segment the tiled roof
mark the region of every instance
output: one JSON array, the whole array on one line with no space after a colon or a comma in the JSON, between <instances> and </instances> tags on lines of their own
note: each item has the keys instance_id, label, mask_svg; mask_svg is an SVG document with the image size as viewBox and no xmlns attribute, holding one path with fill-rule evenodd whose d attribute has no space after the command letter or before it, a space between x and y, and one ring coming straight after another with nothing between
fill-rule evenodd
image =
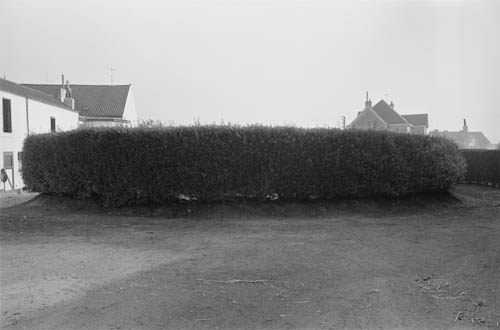
<instances>
[{"instance_id":1,"label":"tiled roof","mask_svg":"<svg viewBox=\"0 0 500 330\"><path fill-rule=\"evenodd\" d=\"M68 110L73 111L70 107L65 104L61 102L51 94L46 93L42 91L34 89L0 78L0 90L17 95L36 101Z\"/></svg>"},{"instance_id":2,"label":"tiled roof","mask_svg":"<svg viewBox=\"0 0 500 330\"><path fill-rule=\"evenodd\" d=\"M71 85L72 96L75 100L75 109L80 112L85 111L85 116L96 117L116 117L121 118L123 115L127 98L129 93L130 85ZM22 84L25 86L42 91L55 96L59 95L60 85L34 84Z\"/></svg>"},{"instance_id":3,"label":"tiled roof","mask_svg":"<svg viewBox=\"0 0 500 330\"><path fill-rule=\"evenodd\" d=\"M415 126L426 126L424 127L428 128L428 114L413 114L411 115L402 115L403 118L411 124Z\"/></svg>"},{"instance_id":4,"label":"tiled roof","mask_svg":"<svg viewBox=\"0 0 500 330\"><path fill-rule=\"evenodd\" d=\"M447 138L452 140L458 144L463 148L480 148L478 149L487 148L492 144L489 141L482 132L466 132L462 131L456 132L443 131L436 134L443 136Z\"/></svg>"},{"instance_id":5,"label":"tiled roof","mask_svg":"<svg viewBox=\"0 0 500 330\"><path fill-rule=\"evenodd\" d=\"M371 108L388 124L407 124L407 121L402 117L383 100L381 100L374 106Z\"/></svg>"}]
</instances>

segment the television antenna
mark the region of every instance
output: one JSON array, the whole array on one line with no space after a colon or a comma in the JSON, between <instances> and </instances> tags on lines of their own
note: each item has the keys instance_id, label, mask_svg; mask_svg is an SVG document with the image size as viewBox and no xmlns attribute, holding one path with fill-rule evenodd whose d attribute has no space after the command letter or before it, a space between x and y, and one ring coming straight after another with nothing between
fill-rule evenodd
<instances>
[{"instance_id":1,"label":"television antenna","mask_svg":"<svg viewBox=\"0 0 500 330\"><path fill-rule=\"evenodd\" d=\"M108 71L109 69L110 84L113 85L114 83L114 74L117 70L117 69L112 67L106 66L105 67Z\"/></svg>"}]
</instances>

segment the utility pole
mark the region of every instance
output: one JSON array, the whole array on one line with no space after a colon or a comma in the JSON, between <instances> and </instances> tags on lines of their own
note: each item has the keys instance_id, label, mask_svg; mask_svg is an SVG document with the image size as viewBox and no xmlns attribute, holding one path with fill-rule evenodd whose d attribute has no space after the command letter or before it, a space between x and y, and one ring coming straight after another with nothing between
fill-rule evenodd
<instances>
[{"instance_id":1,"label":"utility pole","mask_svg":"<svg viewBox=\"0 0 500 330\"><path fill-rule=\"evenodd\" d=\"M341 129L344 130L345 130L345 120L346 120L345 116L341 116Z\"/></svg>"},{"instance_id":2,"label":"utility pole","mask_svg":"<svg viewBox=\"0 0 500 330\"><path fill-rule=\"evenodd\" d=\"M114 83L114 74L117 70L116 68L112 68L112 67L105 66L105 68L109 70L110 76L110 84L113 85Z\"/></svg>"}]
</instances>

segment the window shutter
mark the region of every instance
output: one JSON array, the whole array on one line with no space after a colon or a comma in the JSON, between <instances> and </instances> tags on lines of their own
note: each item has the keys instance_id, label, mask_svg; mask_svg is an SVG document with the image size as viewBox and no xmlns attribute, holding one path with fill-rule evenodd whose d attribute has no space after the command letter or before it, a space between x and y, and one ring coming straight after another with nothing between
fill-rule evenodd
<instances>
[{"instance_id":1,"label":"window shutter","mask_svg":"<svg viewBox=\"0 0 500 330\"><path fill-rule=\"evenodd\" d=\"M7 133L11 133L12 131L12 126L11 107L11 101L7 99L3 99L2 105L3 107L3 131Z\"/></svg>"}]
</instances>

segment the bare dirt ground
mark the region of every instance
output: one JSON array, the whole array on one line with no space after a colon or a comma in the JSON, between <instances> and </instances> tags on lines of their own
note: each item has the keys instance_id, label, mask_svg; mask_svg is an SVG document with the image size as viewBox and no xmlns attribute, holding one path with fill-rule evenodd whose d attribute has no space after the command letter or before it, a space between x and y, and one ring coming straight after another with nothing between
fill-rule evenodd
<instances>
[{"instance_id":1,"label":"bare dirt ground","mask_svg":"<svg viewBox=\"0 0 500 330\"><path fill-rule=\"evenodd\" d=\"M5 208L11 207L19 204L24 203L32 199L38 195L37 193L25 192L12 192L8 191L10 192L0 192L0 209Z\"/></svg>"},{"instance_id":2,"label":"bare dirt ground","mask_svg":"<svg viewBox=\"0 0 500 330\"><path fill-rule=\"evenodd\" d=\"M209 206L181 205L173 209L101 210L79 203L41 196L26 204L0 209L1 267L1 329L439 329L500 329L500 190L462 185L454 191L459 200L431 198L400 203L380 202L319 202L304 204L227 205Z\"/></svg>"}]
</instances>

